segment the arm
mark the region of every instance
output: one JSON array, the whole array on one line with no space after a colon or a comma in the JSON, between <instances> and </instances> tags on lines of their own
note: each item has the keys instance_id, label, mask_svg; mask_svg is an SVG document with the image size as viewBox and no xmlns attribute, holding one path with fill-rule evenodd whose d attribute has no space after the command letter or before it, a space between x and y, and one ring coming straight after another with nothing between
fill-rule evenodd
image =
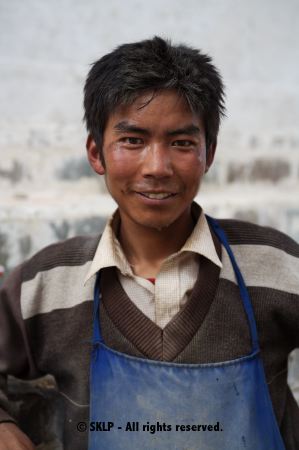
<instances>
[{"instance_id":1,"label":"arm","mask_svg":"<svg viewBox=\"0 0 299 450\"><path fill-rule=\"evenodd\" d=\"M0 450L33 450L36 448L31 441L14 423L10 422L4 422L0 424Z\"/></svg>"},{"instance_id":2,"label":"arm","mask_svg":"<svg viewBox=\"0 0 299 450\"><path fill-rule=\"evenodd\" d=\"M20 300L22 277L22 266L18 266L6 279L0 291L0 450L30 450L34 448L33 444L25 434L19 429L15 423L15 418L10 415L9 410L9 402L6 393L6 385L7 375L12 375L22 378L26 378L39 375L34 369L28 343L24 324L21 313Z\"/></svg>"}]
</instances>

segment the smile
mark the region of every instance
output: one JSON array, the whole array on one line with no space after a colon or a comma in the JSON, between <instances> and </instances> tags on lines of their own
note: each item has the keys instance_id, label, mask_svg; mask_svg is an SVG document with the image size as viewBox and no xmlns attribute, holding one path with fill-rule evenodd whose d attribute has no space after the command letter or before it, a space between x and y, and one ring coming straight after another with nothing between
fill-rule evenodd
<instances>
[{"instance_id":1,"label":"smile","mask_svg":"<svg viewBox=\"0 0 299 450\"><path fill-rule=\"evenodd\" d=\"M159 200L163 200L171 197L177 194L173 193L162 192L158 193L144 192L139 192L137 193L147 198L152 199Z\"/></svg>"}]
</instances>

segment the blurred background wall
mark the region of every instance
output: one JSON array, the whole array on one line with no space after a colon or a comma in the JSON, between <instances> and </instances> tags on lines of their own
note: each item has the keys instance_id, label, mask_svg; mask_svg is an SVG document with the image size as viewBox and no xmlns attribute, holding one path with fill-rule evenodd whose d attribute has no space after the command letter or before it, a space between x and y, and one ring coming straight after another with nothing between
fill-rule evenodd
<instances>
[{"instance_id":1,"label":"blurred background wall","mask_svg":"<svg viewBox=\"0 0 299 450\"><path fill-rule=\"evenodd\" d=\"M121 1L83 0L12 0L8 2L0 0L0 57L1 75L0 106L0 198L0 262L7 270L48 243L77 234L96 232L102 227L106 216L113 210L114 204L106 194L103 181L91 171L86 160L82 102L82 88L91 63L120 44L149 37L156 34L198 47L211 55L223 75L227 94L227 116L222 125L215 163L206 180L198 199L208 212L219 217L237 217L276 227L299 240L299 4L296 0L253 0L249 2L245 0L153 0L147 2L140 0Z\"/></svg>"},{"instance_id":2,"label":"blurred background wall","mask_svg":"<svg viewBox=\"0 0 299 450\"><path fill-rule=\"evenodd\" d=\"M100 232L106 217L116 207L107 194L102 180L91 172L85 157L85 130L82 121L82 87L91 63L120 44L150 37L156 34L200 48L211 55L223 75L227 96L227 117L224 121L220 133L216 160L198 197L207 212L219 217L235 217L276 227L299 241L299 2L295 0L184 0L126 0L50 0L0 0L0 54L1 78L0 101L0 263L6 272L18 263L49 243L79 234Z\"/></svg>"}]
</instances>

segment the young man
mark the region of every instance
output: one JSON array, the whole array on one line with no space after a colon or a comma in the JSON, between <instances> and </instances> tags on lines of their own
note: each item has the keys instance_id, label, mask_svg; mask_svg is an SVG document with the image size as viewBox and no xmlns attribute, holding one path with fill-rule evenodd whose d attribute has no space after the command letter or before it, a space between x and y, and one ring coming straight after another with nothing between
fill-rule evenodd
<instances>
[{"instance_id":1,"label":"young man","mask_svg":"<svg viewBox=\"0 0 299 450\"><path fill-rule=\"evenodd\" d=\"M232 220L213 221L193 202L203 177L213 163L220 120L224 112L223 85L219 74L208 56L185 46L175 46L157 37L150 40L123 45L93 64L85 85L85 118L88 130L87 149L90 164L99 175L104 175L109 192L118 204L101 237L78 237L48 247L20 266L11 274L2 290L0 308L1 331L0 366L2 373L29 379L47 373L53 374L64 401L63 445L65 449L168 449L199 448L215 449L296 450L299 445L299 409L287 385L287 356L299 343L299 249L296 243L278 231ZM32 444L14 423L14 419L3 409L0 427L0 449L32 449ZM82 433L82 422L87 423L87 431Z\"/></svg>"}]
</instances>

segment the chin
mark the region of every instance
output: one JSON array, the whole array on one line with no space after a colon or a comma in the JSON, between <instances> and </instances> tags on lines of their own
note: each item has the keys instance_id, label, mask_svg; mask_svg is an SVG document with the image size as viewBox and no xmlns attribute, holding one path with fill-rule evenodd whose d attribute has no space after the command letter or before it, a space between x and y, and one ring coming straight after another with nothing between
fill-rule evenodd
<instances>
[{"instance_id":1,"label":"chin","mask_svg":"<svg viewBox=\"0 0 299 450\"><path fill-rule=\"evenodd\" d=\"M163 220L162 221L160 217L160 220L151 220L143 221L142 223L138 222L139 224L140 225L144 227L154 229L158 231L162 231L164 229L169 227L175 220L176 219Z\"/></svg>"}]
</instances>

